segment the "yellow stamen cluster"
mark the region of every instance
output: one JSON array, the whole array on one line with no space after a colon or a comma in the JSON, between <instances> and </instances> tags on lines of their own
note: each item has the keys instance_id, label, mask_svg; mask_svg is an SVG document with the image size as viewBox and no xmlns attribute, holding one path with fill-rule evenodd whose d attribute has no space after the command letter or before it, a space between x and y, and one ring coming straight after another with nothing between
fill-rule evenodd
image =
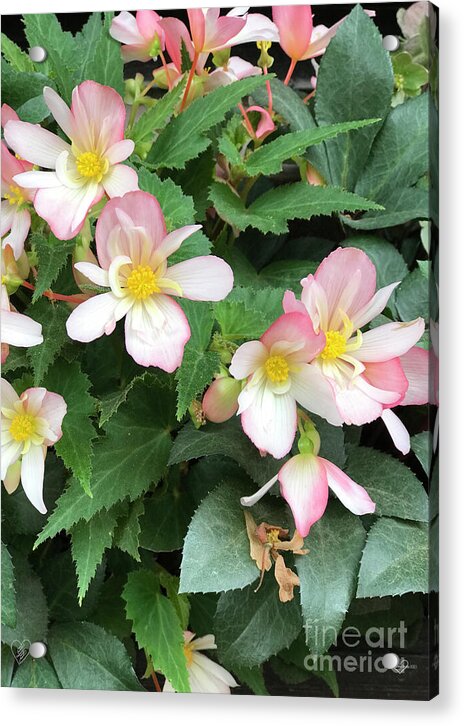
<instances>
[{"instance_id":1,"label":"yellow stamen cluster","mask_svg":"<svg viewBox=\"0 0 464 726\"><path fill-rule=\"evenodd\" d=\"M404 86L405 79L403 74L398 73L394 75L395 84L398 90L402 90Z\"/></svg>"},{"instance_id":2,"label":"yellow stamen cluster","mask_svg":"<svg viewBox=\"0 0 464 726\"><path fill-rule=\"evenodd\" d=\"M192 663L193 659L193 646L192 642L188 642L190 643L185 643L183 648L187 663L187 667L190 667Z\"/></svg>"},{"instance_id":3,"label":"yellow stamen cluster","mask_svg":"<svg viewBox=\"0 0 464 726\"><path fill-rule=\"evenodd\" d=\"M109 169L109 163L107 159L103 158L96 153L90 151L80 154L76 159L76 167L80 176L100 182L103 177Z\"/></svg>"},{"instance_id":4,"label":"yellow stamen cluster","mask_svg":"<svg viewBox=\"0 0 464 726\"><path fill-rule=\"evenodd\" d=\"M131 295L138 300L143 300L145 299L154 293L160 291L155 274L149 266L139 265L133 269L127 280L127 287Z\"/></svg>"},{"instance_id":5,"label":"yellow stamen cluster","mask_svg":"<svg viewBox=\"0 0 464 726\"><path fill-rule=\"evenodd\" d=\"M325 333L326 337L326 343L325 347L319 356L324 360L334 360L345 353L347 346L347 342L345 337L340 331L330 330Z\"/></svg>"},{"instance_id":6,"label":"yellow stamen cluster","mask_svg":"<svg viewBox=\"0 0 464 726\"><path fill-rule=\"evenodd\" d=\"M9 186L10 191L4 195L8 201L10 205L20 205L25 202L25 198L23 195L22 191L19 186L13 185Z\"/></svg>"},{"instance_id":7,"label":"yellow stamen cluster","mask_svg":"<svg viewBox=\"0 0 464 726\"><path fill-rule=\"evenodd\" d=\"M275 383L282 383L288 380L289 374L289 366L285 358L280 355L275 355L268 358L264 366L266 374L269 380Z\"/></svg>"},{"instance_id":8,"label":"yellow stamen cluster","mask_svg":"<svg viewBox=\"0 0 464 726\"><path fill-rule=\"evenodd\" d=\"M278 542L279 542L280 529L276 528L275 529L271 529L267 531L266 535L267 539L268 544L274 544Z\"/></svg>"},{"instance_id":9,"label":"yellow stamen cluster","mask_svg":"<svg viewBox=\"0 0 464 726\"><path fill-rule=\"evenodd\" d=\"M18 442L24 442L32 438L36 431L36 417L26 413L18 413L13 419L10 428L10 433L13 439Z\"/></svg>"}]
</instances>

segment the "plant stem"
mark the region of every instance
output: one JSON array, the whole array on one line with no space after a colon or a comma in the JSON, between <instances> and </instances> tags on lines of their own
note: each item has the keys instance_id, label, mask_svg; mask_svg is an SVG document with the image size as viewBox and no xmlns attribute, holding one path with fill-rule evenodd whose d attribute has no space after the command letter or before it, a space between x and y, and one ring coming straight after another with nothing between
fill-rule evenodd
<instances>
[{"instance_id":1,"label":"plant stem","mask_svg":"<svg viewBox=\"0 0 464 726\"><path fill-rule=\"evenodd\" d=\"M196 50L194 56L192 63L192 65L190 69L188 78L186 86L182 100L180 108L181 113L184 109L190 89L194 76L199 55Z\"/></svg>"},{"instance_id":2,"label":"plant stem","mask_svg":"<svg viewBox=\"0 0 464 726\"><path fill-rule=\"evenodd\" d=\"M89 299L89 295L82 294L80 295L67 295L56 293L51 290L47 290L42 293L45 297L53 301L54 300L64 301L70 303L81 303ZM24 280L21 285L28 289L33 291L35 290L35 286L28 282Z\"/></svg>"},{"instance_id":3,"label":"plant stem","mask_svg":"<svg viewBox=\"0 0 464 726\"><path fill-rule=\"evenodd\" d=\"M170 77L170 71L167 65L167 64L163 51L160 49L159 53L165 73L168 86L168 90L171 91L172 89L172 85Z\"/></svg>"},{"instance_id":4,"label":"plant stem","mask_svg":"<svg viewBox=\"0 0 464 726\"><path fill-rule=\"evenodd\" d=\"M293 74L297 61L298 60L292 59L285 79L284 82L285 85L289 85L288 84Z\"/></svg>"},{"instance_id":5,"label":"plant stem","mask_svg":"<svg viewBox=\"0 0 464 726\"><path fill-rule=\"evenodd\" d=\"M152 670L151 674L154 685L157 692L162 692L157 676L154 670Z\"/></svg>"},{"instance_id":6,"label":"plant stem","mask_svg":"<svg viewBox=\"0 0 464 726\"><path fill-rule=\"evenodd\" d=\"M273 99L271 86L269 80L266 80L266 85L268 97L268 112L271 116L272 115L273 109ZM263 72L266 76L268 72L268 71L267 67L263 67Z\"/></svg>"},{"instance_id":7,"label":"plant stem","mask_svg":"<svg viewBox=\"0 0 464 726\"><path fill-rule=\"evenodd\" d=\"M252 139L256 140L256 136L252 125L250 121L247 113L244 107L241 103L240 104L239 102L238 107L241 112L244 119L244 122L248 132Z\"/></svg>"}]
</instances>

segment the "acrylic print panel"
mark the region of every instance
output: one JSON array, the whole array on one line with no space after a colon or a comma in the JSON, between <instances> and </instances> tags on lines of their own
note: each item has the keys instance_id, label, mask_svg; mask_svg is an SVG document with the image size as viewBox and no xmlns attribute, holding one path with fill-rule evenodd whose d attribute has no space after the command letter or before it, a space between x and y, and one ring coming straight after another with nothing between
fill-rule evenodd
<instances>
[{"instance_id":1,"label":"acrylic print panel","mask_svg":"<svg viewBox=\"0 0 464 726\"><path fill-rule=\"evenodd\" d=\"M4 16L2 43L2 510L2 685L22 688L85 689L428 700L437 693L437 364L438 360L437 259L437 11L431 4L422 2L174 11Z\"/></svg>"}]
</instances>

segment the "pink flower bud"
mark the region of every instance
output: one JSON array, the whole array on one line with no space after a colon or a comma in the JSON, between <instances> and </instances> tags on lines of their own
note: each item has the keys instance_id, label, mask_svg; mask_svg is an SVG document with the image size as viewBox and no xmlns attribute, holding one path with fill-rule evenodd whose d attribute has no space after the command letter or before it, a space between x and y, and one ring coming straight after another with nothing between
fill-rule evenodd
<instances>
[{"instance_id":1,"label":"pink flower bud","mask_svg":"<svg viewBox=\"0 0 464 726\"><path fill-rule=\"evenodd\" d=\"M202 405L206 418L210 421L216 423L220 423L224 422L233 416L238 411L238 399L241 389L241 383L233 378L224 377L214 380L206 392L203 399Z\"/></svg>"}]
</instances>

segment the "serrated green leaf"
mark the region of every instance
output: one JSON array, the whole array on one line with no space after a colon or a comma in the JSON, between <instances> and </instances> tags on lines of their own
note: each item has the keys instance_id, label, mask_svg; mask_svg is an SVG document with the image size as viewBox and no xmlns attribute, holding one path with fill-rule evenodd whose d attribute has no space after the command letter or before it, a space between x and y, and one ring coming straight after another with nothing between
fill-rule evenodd
<instances>
[{"instance_id":1,"label":"serrated green leaf","mask_svg":"<svg viewBox=\"0 0 464 726\"><path fill-rule=\"evenodd\" d=\"M404 522L384 517L376 522L370 529L361 562L358 582L357 597L377 597L402 595L408 592L429 592L429 539L428 526L411 522Z\"/></svg>"},{"instance_id":2,"label":"serrated green leaf","mask_svg":"<svg viewBox=\"0 0 464 726\"><path fill-rule=\"evenodd\" d=\"M165 388L148 385L141 380L134 386L126 401L106 425L106 435L94 446L93 473L91 481L92 499L87 495L77 481L73 480L58 501L55 509L36 541L35 547L63 529L68 529L82 519L87 521L103 509L108 509L123 499L135 500L147 489L160 478L167 463L171 447L170 431L175 425L173 394Z\"/></svg>"},{"instance_id":3,"label":"serrated green leaf","mask_svg":"<svg viewBox=\"0 0 464 726\"><path fill-rule=\"evenodd\" d=\"M269 693L266 687L263 671L260 667L254 667L252 668L236 666L234 669L234 673L240 682L244 683L255 695L267 696Z\"/></svg>"},{"instance_id":4,"label":"serrated green leaf","mask_svg":"<svg viewBox=\"0 0 464 726\"><path fill-rule=\"evenodd\" d=\"M83 602L79 605L78 594L78 587L75 566L73 562L70 548L62 552L47 557L43 563L43 568L40 574L49 609L49 614L51 622L62 622L88 620L94 613L96 608L100 606L100 596L103 586L106 573L106 562L99 565L89 587Z\"/></svg>"},{"instance_id":5,"label":"serrated green leaf","mask_svg":"<svg viewBox=\"0 0 464 726\"><path fill-rule=\"evenodd\" d=\"M182 189L169 178L162 180L153 172L148 171L146 168L140 168L139 173L139 184L141 189L155 196L159 203L163 212L168 232L172 231L188 224L192 224L194 217L194 209L193 200L188 196L183 193Z\"/></svg>"},{"instance_id":6,"label":"serrated green leaf","mask_svg":"<svg viewBox=\"0 0 464 726\"><path fill-rule=\"evenodd\" d=\"M124 78L123 74L124 66L121 52L120 43L110 36L109 31L111 20L113 13L105 12L103 29L100 37L95 44L95 52L86 65L85 72L85 80L92 80L102 84L114 88L122 97L124 94Z\"/></svg>"},{"instance_id":7,"label":"serrated green leaf","mask_svg":"<svg viewBox=\"0 0 464 726\"><path fill-rule=\"evenodd\" d=\"M190 604L188 596L179 592L179 578L167 572L167 570L160 568L157 572L161 585L175 608L183 630L187 629L189 621Z\"/></svg>"},{"instance_id":8,"label":"serrated green leaf","mask_svg":"<svg viewBox=\"0 0 464 726\"><path fill-rule=\"evenodd\" d=\"M345 19L322 57L319 69L315 109L317 123L321 127L331 124L356 120L363 118L385 118L390 108L393 86L393 72L388 52L383 47L381 34L361 6L357 5ZM350 190L354 189L358 178L365 165L373 142L380 129L380 125L372 125L360 130L342 135L325 143L328 158L331 183ZM353 46L356 42L363 46L363 54L353 54Z\"/></svg>"},{"instance_id":9,"label":"serrated green leaf","mask_svg":"<svg viewBox=\"0 0 464 726\"><path fill-rule=\"evenodd\" d=\"M432 436L429 431L425 431L411 437L411 448L415 454L427 476L430 474L430 468L432 448Z\"/></svg>"},{"instance_id":10,"label":"serrated green leaf","mask_svg":"<svg viewBox=\"0 0 464 726\"><path fill-rule=\"evenodd\" d=\"M35 289L32 299L33 304L40 299L44 292L50 289L57 278L60 272L74 248L75 244L74 240L66 241L58 240L51 232L47 238L38 234L31 235L31 244L38 257L38 274L35 283Z\"/></svg>"},{"instance_id":11,"label":"serrated green leaf","mask_svg":"<svg viewBox=\"0 0 464 726\"><path fill-rule=\"evenodd\" d=\"M271 656L290 645L301 630L302 624L297 597L288 603L280 603L278 595L278 587L271 572L269 576L265 577L261 588L255 593L253 585L249 586L242 590L223 593L219 599L215 619L215 630L219 655L222 663L227 667L250 667L259 666Z\"/></svg>"},{"instance_id":12,"label":"serrated green leaf","mask_svg":"<svg viewBox=\"0 0 464 726\"><path fill-rule=\"evenodd\" d=\"M9 38L3 33L1 33L1 52L4 57L16 71L25 72L34 72L34 65L28 55L23 51Z\"/></svg>"},{"instance_id":13,"label":"serrated green leaf","mask_svg":"<svg viewBox=\"0 0 464 726\"><path fill-rule=\"evenodd\" d=\"M6 625L14 628L16 624L16 602L15 583L14 566L10 554L6 546L2 541L1 546L1 621L2 625Z\"/></svg>"},{"instance_id":14,"label":"serrated green leaf","mask_svg":"<svg viewBox=\"0 0 464 726\"><path fill-rule=\"evenodd\" d=\"M11 649L9 646L2 644L1 647L1 688L10 687L13 674L15 662Z\"/></svg>"},{"instance_id":15,"label":"serrated green leaf","mask_svg":"<svg viewBox=\"0 0 464 726\"><path fill-rule=\"evenodd\" d=\"M21 106L17 108L17 113L21 121L37 124L48 118L50 115L50 111L44 100L43 94L31 98L24 102Z\"/></svg>"},{"instance_id":16,"label":"serrated green leaf","mask_svg":"<svg viewBox=\"0 0 464 726\"><path fill-rule=\"evenodd\" d=\"M154 495L146 502L144 515L140 523L141 530L140 539L140 547L155 552L167 552L181 549L194 508L194 503L188 490L182 489L178 491L169 486L168 491L155 491Z\"/></svg>"},{"instance_id":17,"label":"serrated green leaf","mask_svg":"<svg viewBox=\"0 0 464 726\"><path fill-rule=\"evenodd\" d=\"M378 123L379 119L366 119L336 124L284 134L278 138L262 146L252 153L246 161L245 168L248 175L253 176L259 174L276 174L281 171L283 162L293 157L303 155L307 148L344 133Z\"/></svg>"},{"instance_id":18,"label":"serrated green leaf","mask_svg":"<svg viewBox=\"0 0 464 726\"><path fill-rule=\"evenodd\" d=\"M283 233L288 231L287 221L298 218L309 219L313 216L329 215L335 212L380 209L379 205L349 192L333 187L312 186L304 182L284 185L274 188L258 197L247 209L240 198L225 184L214 182L210 191L210 197L219 215L228 223L240 230L244 230L250 226L255 227L264 233Z\"/></svg>"},{"instance_id":19,"label":"serrated green leaf","mask_svg":"<svg viewBox=\"0 0 464 726\"><path fill-rule=\"evenodd\" d=\"M194 399L203 392L213 379L215 374L219 371L220 361L219 354L211 351L198 351L193 349L185 350L181 367L176 371L177 391L178 399L176 415L178 420L181 421L185 413Z\"/></svg>"},{"instance_id":20,"label":"serrated green leaf","mask_svg":"<svg viewBox=\"0 0 464 726\"><path fill-rule=\"evenodd\" d=\"M29 640L31 643L37 641L47 642L48 618L48 612L47 605L40 580L31 567L24 555L11 551L15 574L16 606L16 622L14 627L4 624L1 632L2 642L10 645L16 640L20 641Z\"/></svg>"},{"instance_id":21,"label":"serrated green leaf","mask_svg":"<svg viewBox=\"0 0 464 726\"><path fill-rule=\"evenodd\" d=\"M175 609L170 600L162 595L159 590L159 580L153 572L142 570L130 574L122 595L126 604L127 617L133 622L133 631L137 640L139 647L146 650L152 661L154 669L162 672L170 682L175 691L182 692L190 692L186 660L183 648L184 642L183 631Z\"/></svg>"},{"instance_id":22,"label":"serrated green leaf","mask_svg":"<svg viewBox=\"0 0 464 726\"><path fill-rule=\"evenodd\" d=\"M262 269L259 275L261 281L271 287L279 287L292 290L297 293L301 293L301 279L306 277L310 274L314 273L317 267L317 263L309 261L299 260L279 260L268 265Z\"/></svg>"},{"instance_id":23,"label":"serrated green leaf","mask_svg":"<svg viewBox=\"0 0 464 726\"><path fill-rule=\"evenodd\" d=\"M41 66L55 81L59 92L66 102L69 103L74 85L74 73L79 65L79 55L75 39L71 33L63 31L56 15L50 13L25 14L23 17L26 37L30 47L39 46L47 49L47 59Z\"/></svg>"},{"instance_id":24,"label":"serrated green leaf","mask_svg":"<svg viewBox=\"0 0 464 726\"><path fill-rule=\"evenodd\" d=\"M423 522L428 521L428 498L423 486L410 469L401 462L387 454L367 447L360 447L348 446L348 461L346 470L351 478L366 489L376 505L375 514L381 516L391 516Z\"/></svg>"},{"instance_id":25,"label":"serrated green leaf","mask_svg":"<svg viewBox=\"0 0 464 726\"><path fill-rule=\"evenodd\" d=\"M135 674L125 647L117 638L95 624L86 622L57 623L51 628L48 641L49 652L52 662L63 688L67 689L98 690L138 691L143 690Z\"/></svg>"},{"instance_id":26,"label":"serrated green leaf","mask_svg":"<svg viewBox=\"0 0 464 726\"><path fill-rule=\"evenodd\" d=\"M321 519L314 525L305 540L305 547L309 550L308 554L294 558L300 582L300 598L307 645L313 654L323 654L335 640L356 589L356 582L359 565L365 541L365 531L359 519L346 510L339 502L331 502Z\"/></svg>"},{"instance_id":27,"label":"serrated green leaf","mask_svg":"<svg viewBox=\"0 0 464 726\"><path fill-rule=\"evenodd\" d=\"M54 82L42 73L36 73L15 71L3 58L1 64L2 88L2 101L17 109L31 99L36 98L42 94L44 86L49 86L54 87Z\"/></svg>"},{"instance_id":28,"label":"serrated green leaf","mask_svg":"<svg viewBox=\"0 0 464 726\"><path fill-rule=\"evenodd\" d=\"M413 187L408 188L398 187L392 191L390 195L384 204L386 206L385 211L379 211L369 212L358 219L352 219L348 217L343 217L344 224L355 229L370 231L399 225L414 219L423 220L427 220L430 215L430 193L428 189Z\"/></svg>"},{"instance_id":29,"label":"serrated green leaf","mask_svg":"<svg viewBox=\"0 0 464 726\"><path fill-rule=\"evenodd\" d=\"M105 550L111 546L119 512L117 507L107 511L100 511L88 521L80 521L70 530L72 555L75 565L78 582L78 599L81 604L98 566L102 560Z\"/></svg>"},{"instance_id":30,"label":"serrated green leaf","mask_svg":"<svg viewBox=\"0 0 464 726\"><path fill-rule=\"evenodd\" d=\"M62 395L67 405L67 412L62 425L63 436L55 445L55 449L67 468L71 470L77 478L86 492L89 493L91 477L93 442L96 437L96 432L90 418L95 409L95 399L89 394L90 382L86 374L82 372L78 362L67 363L59 359L48 372L44 382L49 390Z\"/></svg>"},{"instance_id":31,"label":"serrated green leaf","mask_svg":"<svg viewBox=\"0 0 464 726\"><path fill-rule=\"evenodd\" d=\"M227 299L214 305L215 317L219 324L222 337L227 340L250 340L259 338L274 320L283 312L282 303L284 288L267 288L259 290L253 287L247 288L235 287Z\"/></svg>"},{"instance_id":32,"label":"serrated green leaf","mask_svg":"<svg viewBox=\"0 0 464 726\"><path fill-rule=\"evenodd\" d=\"M206 95L194 101L162 131L156 140L148 156L148 161L160 168L164 167L173 168L184 168L186 162L196 157L210 145L211 141L204 134L213 126L221 121L229 110L233 108L243 97L250 93L265 80L263 76L255 76L238 81L231 85L219 88Z\"/></svg>"},{"instance_id":33,"label":"serrated green leaf","mask_svg":"<svg viewBox=\"0 0 464 726\"><path fill-rule=\"evenodd\" d=\"M422 269L418 267L406 276L403 280L396 293L396 305L399 316L402 321L406 321L413 320L418 317L422 317L427 321L430 316L430 284L428 275L424 273Z\"/></svg>"},{"instance_id":34,"label":"serrated green leaf","mask_svg":"<svg viewBox=\"0 0 464 726\"><path fill-rule=\"evenodd\" d=\"M128 513L126 517L119 521L114 536L113 544L123 551L128 553L134 559L139 562L140 558L139 552L141 527L139 520L143 516L145 509L144 501L140 499L134 502L130 505Z\"/></svg>"},{"instance_id":35,"label":"serrated green leaf","mask_svg":"<svg viewBox=\"0 0 464 726\"><path fill-rule=\"evenodd\" d=\"M16 688L37 688L60 689L61 685L54 669L45 658L35 659L29 656L16 671L10 686Z\"/></svg>"},{"instance_id":36,"label":"serrated green leaf","mask_svg":"<svg viewBox=\"0 0 464 726\"><path fill-rule=\"evenodd\" d=\"M37 386L41 384L50 366L58 355L68 339L65 325L68 315L68 309L64 303L58 302L50 302L46 298L42 298L28 309L28 315L42 325L43 343L27 349L27 356L34 373L34 384Z\"/></svg>"},{"instance_id":37,"label":"serrated green leaf","mask_svg":"<svg viewBox=\"0 0 464 726\"><path fill-rule=\"evenodd\" d=\"M164 95L161 99L157 100L155 105L145 110L133 126L128 135L136 143L144 140L155 132L165 127L169 121L181 99L185 88L185 83L180 83Z\"/></svg>"}]
</instances>

